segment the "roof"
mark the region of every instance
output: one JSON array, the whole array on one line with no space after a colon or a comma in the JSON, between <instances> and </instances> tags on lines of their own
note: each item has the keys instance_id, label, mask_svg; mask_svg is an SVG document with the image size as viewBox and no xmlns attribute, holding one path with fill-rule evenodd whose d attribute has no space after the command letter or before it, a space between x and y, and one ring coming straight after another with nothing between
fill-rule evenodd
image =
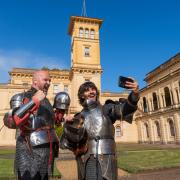
<instances>
[{"instance_id":1,"label":"roof","mask_svg":"<svg viewBox=\"0 0 180 180\"><path fill-rule=\"evenodd\" d=\"M71 35L72 33L73 28L74 26L74 22L77 21L90 22L99 24L99 29L101 27L103 20L98 18L94 18L81 16L72 16L71 15L70 20L68 31L68 34Z\"/></svg>"}]
</instances>

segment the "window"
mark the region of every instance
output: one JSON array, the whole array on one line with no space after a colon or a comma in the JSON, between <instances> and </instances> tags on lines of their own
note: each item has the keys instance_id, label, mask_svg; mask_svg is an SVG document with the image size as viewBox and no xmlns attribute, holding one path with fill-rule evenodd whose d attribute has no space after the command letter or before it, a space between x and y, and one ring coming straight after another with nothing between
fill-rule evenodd
<instances>
[{"instance_id":1,"label":"window","mask_svg":"<svg viewBox=\"0 0 180 180\"><path fill-rule=\"evenodd\" d=\"M165 94L165 98L166 104L167 107L172 105L170 94L169 88L167 87L165 87L164 90Z\"/></svg>"},{"instance_id":2,"label":"window","mask_svg":"<svg viewBox=\"0 0 180 180\"><path fill-rule=\"evenodd\" d=\"M168 123L169 123L170 135L174 137L175 135L174 124L172 120L170 119Z\"/></svg>"},{"instance_id":3,"label":"window","mask_svg":"<svg viewBox=\"0 0 180 180\"><path fill-rule=\"evenodd\" d=\"M143 98L143 106L144 110L143 108L144 112L147 112L148 111L146 98L144 96Z\"/></svg>"},{"instance_id":4,"label":"window","mask_svg":"<svg viewBox=\"0 0 180 180\"><path fill-rule=\"evenodd\" d=\"M155 122L156 128L157 137L158 137L162 136L160 134L160 126L158 121Z\"/></svg>"},{"instance_id":5,"label":"window","mask_svg":"<svg viewBox=\"0 0 180 180\"><path fill-rule=\"evenodd\" d=\"M83 37L83 28L80 28L79 31L79 37Z\"/></svg>"},{"instance_id":6,"label":"window","mask_svg":"<svg viewBox=\"0 0 180 180\"><path fill-rule=\"evenodd\" d=\"M91 28L90 34L90 38L93 39L95 38L95 31L92 29Z\"/></svg>"},{"instance_id":7,"label":"window","mask_svg":"<svg viewBox=\"0 0 180 180\"><path fill-rule=\"evenodd\" d=\"M115 129L115 135L116 137L120 137L121 135L121 130L120 126L116 126Z\"/></svg>"},{"instance_id":8,"label":"window","mask_svg":"<svg viewBox=\"0 0 180 180\"><path fill-rule=\"evenodd\" d=\"M64 85L64 91L67 92L68 92L68 85Z\"/></svg>"},{"instance_id":9,"label":"window","mask_svg":"<svg viewBox=\"0 0 180 180\"><path fill-rule=\"evenodd\" d=\"M85 38L88 38L89 36L89 30L87 29L85 29Z\"/></svg>"},{"instance_id":10,"label":"window","mask_svg":"<svg viewBox=\"0 0 180 180\"><path fill-rule=\"evenodd\" d=\"M90 48L89 47L85 47L84 50L84 56L89 57L90 55Z\"/></svg>"},{"instance_id":11,"label":"window","mask_svg":"<svg viewBox=\"0 0 180 180\"><path fill-rule=\"evenodd\" d=\"M59 86L58 85L54 85L53 88L53 93L55 94L59 92Z\"/></svg>"},{"instance_id":12,"label":"window","mask_svg":"<svg viewBox=\"0 0 180 180\"><path fill-rule=\"evenodd\" d=\"M158 108L158 103L156 93L154 91L153 96L153 104L154 110L157 110Z\"/></svg>"}]
</instances>

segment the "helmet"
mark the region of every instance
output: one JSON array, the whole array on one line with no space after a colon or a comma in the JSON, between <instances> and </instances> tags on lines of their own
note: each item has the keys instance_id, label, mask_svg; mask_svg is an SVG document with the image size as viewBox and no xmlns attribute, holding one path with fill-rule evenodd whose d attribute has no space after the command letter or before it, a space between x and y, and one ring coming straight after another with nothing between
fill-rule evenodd
<instances>
[{"instance_id":1,"label":"helmet","mask_svg":"<svg viewBox=\"0 0 180 180\"><path fill-rule=\"evenodd\" d=\"M86 143L88 138L87 130L85 129L83 123L84 125L84 118L80 113L76 113L73 119L73 121L68 122L68 121L64 123L63 129L63 133L60 139L60 148L62 149L66 149L75 150L75 149L83 147Z\"/></svg>"},{"instance_id":2,"label":"helmet","mask_svg":"<svg viewBox=\"0 0 180 180\"><path fill-rule=\"evenodd\" d=\"M21 103L22 105L23 97L24 97L22 93L17 93L19 94L15 94L14 97L13 95L10 101L10 108L13 109L20 107Z\"/></svg>"},{"instance_id":3,"label":"helmet","mask_svg":"<svg viewBox=\"0 0 180 180\"><path fill-rule=\"evenodd\" d=\"M68 94L69 93L64 92L60 92L58 93L57 93L55 97L54 102L53 108L62 109L67 110L69 108L70 102L70 98Z\"/></svg>"}]
</instances>

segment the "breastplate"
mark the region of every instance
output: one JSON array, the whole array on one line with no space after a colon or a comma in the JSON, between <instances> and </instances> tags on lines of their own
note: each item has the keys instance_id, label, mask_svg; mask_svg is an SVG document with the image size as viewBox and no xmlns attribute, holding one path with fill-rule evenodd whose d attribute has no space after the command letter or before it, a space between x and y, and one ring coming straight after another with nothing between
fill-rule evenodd
<instances>
[{"instance_id":1,"label":"breastplate","mask_svg":"<svg viewBox=\"0 0 180 180\"><path fill-rule=\"evenodd\" d=\"M58 138L55 131L54 126L54 113L53 109L51 105L47 99L43 99L45 100L41 101L40 105L37 111L30 115L28 122L24 127L24 132L28 132L25 134L28 135L30 138L30 142L32 146L35 146L45 144L51 142L58 142Z\"/></svg>"},{"instance_id":2,"label":"breastplate","mask_svg":"<svg viewBox=\"0 0 180 180\"><path fill-rule=\"evenodd\" d=\"M37 130L38 129L49 126L49 127L53 127L54 125L54 114L53 109L48 100L46 100L46 99L42 101L36 113L35 111L33 115L32 113L29 118L28 123L25 127L26 128L31 130L32 132Z\"/></svg>"},{"instance_id":3,"label":"breastplate","mask_svg":"<svg viewBox=\"0 0 180 180\"><path fill-rule=\"evenodd\" d=\"M91 109L85 110L82 113L85 119L84 123L84 127L86 128L88 135L89 139L96 139L94 138L99 137L101 139L113 139L114 135L114 127L111 121L108 117L103 114L102 107L99 105L95 106L97 107Z\"/></svg>"}]
</instances>

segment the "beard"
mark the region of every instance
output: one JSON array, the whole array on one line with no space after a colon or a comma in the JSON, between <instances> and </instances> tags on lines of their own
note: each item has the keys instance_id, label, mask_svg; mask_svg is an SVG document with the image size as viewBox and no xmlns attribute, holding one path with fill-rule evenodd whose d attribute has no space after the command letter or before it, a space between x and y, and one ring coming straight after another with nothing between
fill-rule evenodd
<instances>
[{"instance_id":1,"label":"beard","mask_svg":"<svg viewBox=\"0 0 180 180\"><path fill-rule=\"evenodd\" d=\"M45 95L47 95L49 87L48 83L47 85L46 83L43 88L43 91Z\"/></svg>"}]
</instances>

